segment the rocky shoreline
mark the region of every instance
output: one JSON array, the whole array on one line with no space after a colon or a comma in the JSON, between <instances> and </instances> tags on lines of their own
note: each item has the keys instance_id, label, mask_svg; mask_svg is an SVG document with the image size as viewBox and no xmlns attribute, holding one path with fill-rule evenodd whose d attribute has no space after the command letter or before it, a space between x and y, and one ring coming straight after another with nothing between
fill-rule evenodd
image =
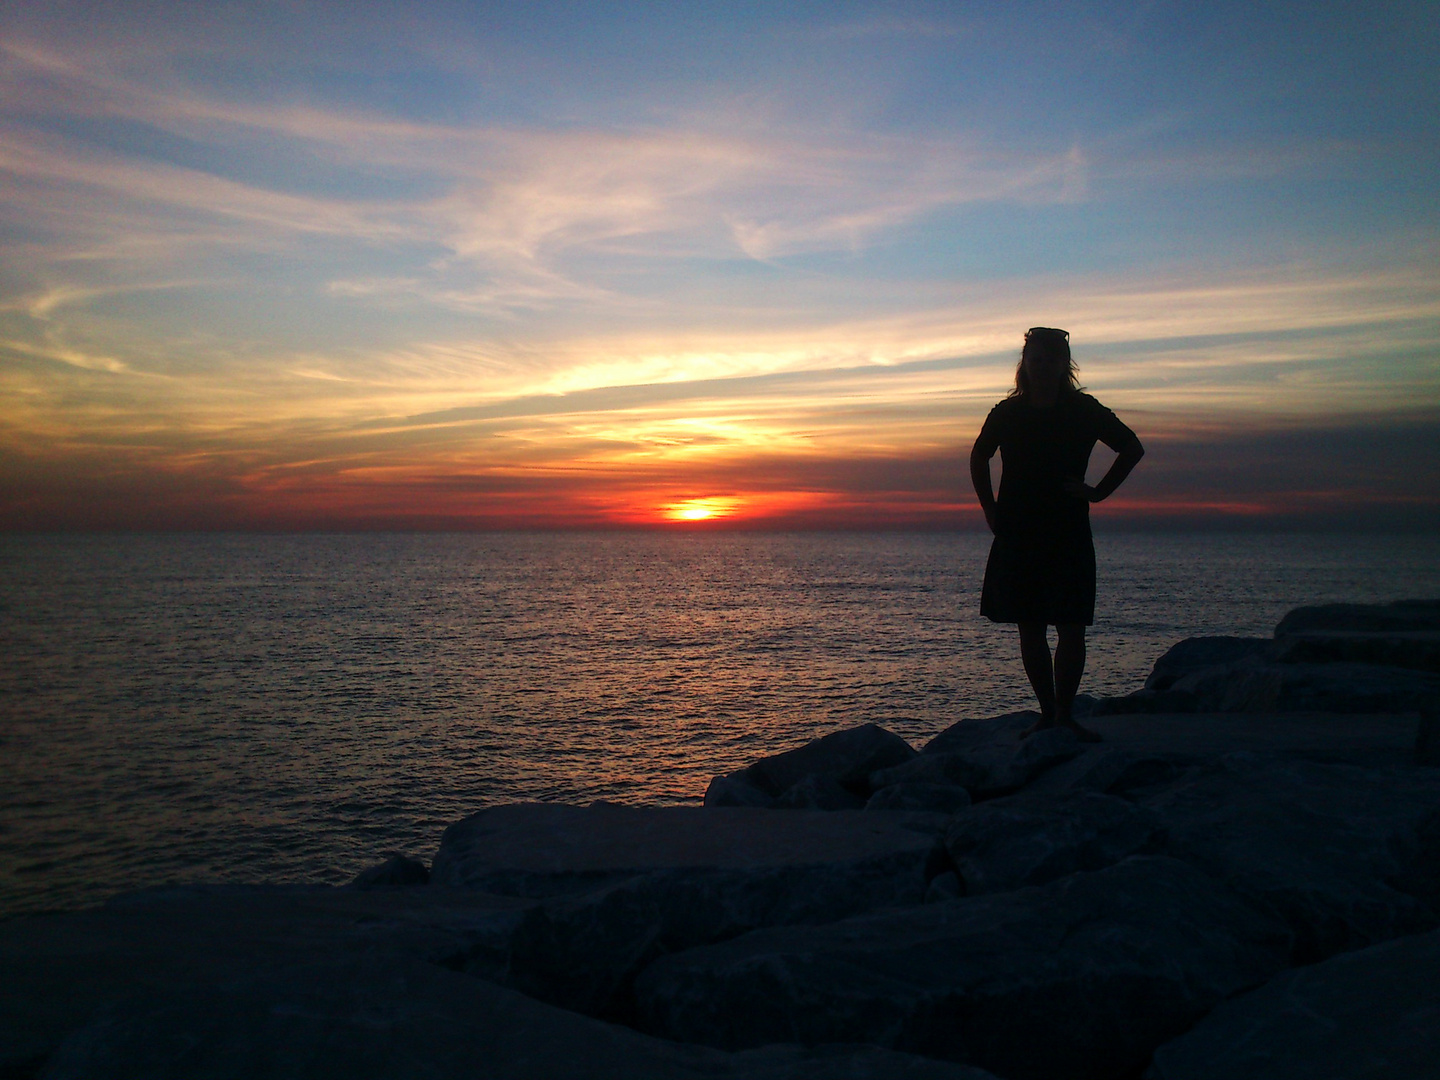
<instances>
[{"instance_id":1,"label":"rocky shoreline","mask_svg":"<svg viewBox=\"0 0 1440 1080\"><path fill-rule=\"evenodd\" d=\"M1084 704L1104 742L1084 745L1058 729L1019 739L1033 713L961 720L918 749L875 725L841 731L712 781L703 807L531 804L491 807L449 827L430 865L396 855L343 887L178 887L124 895L95 910L0 920L0 1077L352 1077L963 1078L967 1080L1434 1077L1440 1070L1440 600L1296 609L1270 639L1190 638L1168 651L1137 694Z\"/></svg>"}]
</instances>

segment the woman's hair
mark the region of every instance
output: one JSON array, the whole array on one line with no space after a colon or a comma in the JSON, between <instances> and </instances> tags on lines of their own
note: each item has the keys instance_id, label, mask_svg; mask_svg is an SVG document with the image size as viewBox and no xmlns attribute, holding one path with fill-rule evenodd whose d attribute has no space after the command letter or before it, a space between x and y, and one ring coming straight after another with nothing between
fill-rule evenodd
<instances>
[{"instance_id":1,"label":"woman's hair","mask_svg":"<svg viewBox=\"0 0 1440 1080\"><path fill-rule=\"evenodd\" d=\"M1046 327L1034 327L1026 331L1019 363L1016 372L1015 387L1006 397L1024 397L1029 391L1028 380L1024 368L1025 357L1040 353L1059 354L1066 362L1068 384L1062 387L1062 393L1068 391L1077 392L1085 388L1079 383L1078 368L1071 355L1068 331Z\"/></svg>"}]
</instances>

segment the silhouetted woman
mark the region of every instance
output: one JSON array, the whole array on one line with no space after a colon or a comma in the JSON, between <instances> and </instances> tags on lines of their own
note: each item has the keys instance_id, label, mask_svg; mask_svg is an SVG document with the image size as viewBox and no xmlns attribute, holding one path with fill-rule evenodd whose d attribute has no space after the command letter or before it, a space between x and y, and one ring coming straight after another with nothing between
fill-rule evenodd
<instances>
[{"instance_id":1,"label":"silhouetted woman","mask_svg":"<svg viewBox=\"0 0 1440 1080\"><path fill-rule=\"evenodd\" d=\"M1089 521L1089 503L1104 500L1119 486L1144 454L1140 441L1124 423L1080 387L1066 331L1035 327L1026 332L1014 390L991 410L973 447L970 462L972 481L994 539L987 564L980 611L993 622L1018 624L1023 666L1040 704L1041 720L1025 733L1052 726L1066 726L1087 742L1100 737L1076 723L1071 712L1086 661L1085 628L1095 620L1095 555ZM1084 480L1090 452L1098 439L1119 454L1100 483L1091 488ZM998 448L1003 458L999 499L993 493L988 462ZM1052 661L1047 640L1047 626L1056 626L1057 643Z\"/></svg>"}]
</instances>

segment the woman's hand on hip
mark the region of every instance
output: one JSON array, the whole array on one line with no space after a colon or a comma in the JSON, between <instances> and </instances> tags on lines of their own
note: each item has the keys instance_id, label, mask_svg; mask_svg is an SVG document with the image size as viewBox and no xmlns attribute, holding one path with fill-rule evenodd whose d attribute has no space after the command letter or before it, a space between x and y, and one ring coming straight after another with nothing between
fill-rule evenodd
<instances>
[{"instance_id":1,"label":"woman's hand on hip","mask_svg":"<svg viewBox=\"0 0 1440 1080\"><path fill-rule=\"evenodd\" d=\"M1095 489L1082 481L1071 479L1063 482L1062 488L1068 496L1088 502L1099 502Z\"/></svg>"}]
</instances>

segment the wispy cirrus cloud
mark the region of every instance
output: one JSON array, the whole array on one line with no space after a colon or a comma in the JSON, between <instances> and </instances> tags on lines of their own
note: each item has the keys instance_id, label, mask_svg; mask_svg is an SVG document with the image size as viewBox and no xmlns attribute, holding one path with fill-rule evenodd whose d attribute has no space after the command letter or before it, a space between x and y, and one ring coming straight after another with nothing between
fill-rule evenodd
<instances>
[{"instance_id":1,"label":"wispy cirrus cloud","mask_svg":"<svg viewBox=\"0 0 1440 1080\"><path fill-rule=\"evenodd\" d=\"M12 219L47 230L30 288L38 296L102 294L108 267L123 262L126 279L216 276L230 252L296 252L322 264L307 286L324 296L500 316L578 305L606 313L654 311L669 299L654 282L697 260L770 262L827 253L855 252L914 228L929 216L964 206L1069 204L1085 197L1093 184L1205 169L1204 156L1189 148L1160 158L1117 138L1055 151L1003 152L974 138L794 128L782 116L747 125L727 115L688 115L628 130L419 122L364 109L229 99L182 76L176 56L68 49L20 38L4 44L0 83L13 123L0 132L0 157ZM123 122L185 141L169 158L204 159L209 167L167 159L139 139L124 145L35 125L54 114L101 123ZM257 143L328 178L329 191L296 191L282 181L259 182L239 166ZM1307 160L1297 147L1216 148L1222 171L1294 169ZM381 199L355 194L385 176L399 193Z\"/></svg>"},{"instance_id":2,"label":"wispy cirrus cloud","mask_svg":"<svg viewBox=\"0 0 1440 1080\"><path fill-rule=\"evenodd\" d=\"M587 439L597 423L640 447L664 447L675 424L722 425L734 447L767 440L793 447L920 443L932 427L949 427L949 446L962 445L1012 380L1017 328L1033 318L1037 300L1032 284L1022 283L942 304L843 320L823 320L808 311L790 327L563 333L541 340L414 340L396 348L242 351L187 367L179 357L164 363L141 341L99 352L75 331L53 326L39 341L10 340L11 356L29 362L0 377L38 418L50 409L56 427L115 437L138 422L125 410L79 400L63 371L81 368L115 374L154 371L167 375L147 389L148 413L162 412L180 431L224 428L240 441L272 441L283 431L341 437L349 430L445 428L444 442L483 441L501 419L531 416L536 435L560 446ZM1286 268L1248 280L1050 282L1044 296L1044 312L1071 328L1085 381L1117 408L1187 409L1197 417L1329 415L1440 399L1436 322L1440 291L1422 272L1359 275ZM870 421L842 418L869 410Z\"/></svg>"},{"instance_id":3,"label":"wispy cirrus cloud","mask_svg":"<svg viewBox=\"0 0 1440 1080\"><path fill-rule=\"evenodd\" d=\"M7 44L0 79L11 116L35 119L58 111L100 122L124 121L186 140L193 157L209 156L211 171L157 158L142 147L124 151L83 137L10 126L0 144L0 168L10 175L12 212L46 223L71 256L119 250L138 233L161 231L177 246L189 239L201 250L343 239L373 246L408 246L433 253L406 273L337 278L328 284L335 295L396 295L474 311L536 306L549 300L617 302L624 291L614 277L576 264L599 257L669 261L688 258L772 260L819 252L852 251L941 208L1000 199L1063 200L1074 197L1079 152L1002 154L953 140L853 132L706 127L713 118L690 116L682 129L642 127L626 131L545 129L404 122L355 110L226 102L165 75L151 82L33 44ZM313 159L332 170L334 179L404 173L421 194L372 200L345 193L302 194L225 175L256 137L271 140L298 160Z\"/></svg>"},{"instance_id":4,"label":"wispy cirrus cloud","mask_svg":"<svg viewBox=\"0 0 1440 1080\"><path fill-rule=\"evenodd\" d=\"M943 516L957 504L935 486L934 462L958 461L987 407L1009 387L1020 329L1041 322L1070 328L1086 382L1162 441L1196 440L1255 421L1302 426L1440 402L1440 301L1433 220L1385 171L1427 160L1401 126L1371 135L1321 117L1294 124L1268 74L1165 52L1169 16L946 20L907 4L719 27L678 9L647 23L648 39L585 8L562 20L462 5L422 14L377 8L340 20L321 8L230 5L87 12L56 5L0 14L0 476L56 476L56 461L109 478L171 476L173 489L253 511L269 496L335 498L358 514L399 513L407 490L482 492L495 515L559 491L597 521L629 499L737 498L747 483L811 507L922 505ZM1183 86L1172 94L1129 72L1150 63ZM1122 46L1133 65L1084 65ZM1051 62L1016 65L1047 40Z\"/></svg>"}]
</instances>

